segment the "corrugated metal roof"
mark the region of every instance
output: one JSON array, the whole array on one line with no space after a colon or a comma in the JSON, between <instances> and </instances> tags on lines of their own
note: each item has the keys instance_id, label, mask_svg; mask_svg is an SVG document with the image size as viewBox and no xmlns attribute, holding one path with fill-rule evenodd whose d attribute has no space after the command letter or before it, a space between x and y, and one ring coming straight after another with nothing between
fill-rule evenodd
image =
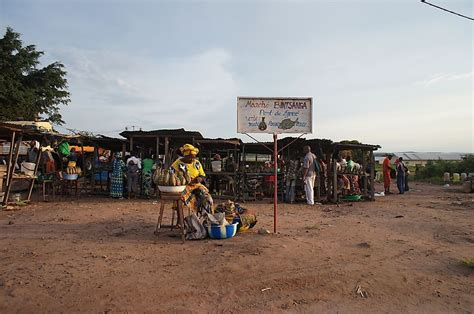
<instances>
[{"instance_id":1,"label":"corrugated metal roof","mask_svg":"<svg viewBox=\"0 0 474 314\"><path fill-rule=\"evenodd\" d=\"M408 161L437 160L460 161L465 154L463 153L454 153L432 152L394 152L393 154L397 157L403 157L404 160Z\"/></svg>"}]
</instances>

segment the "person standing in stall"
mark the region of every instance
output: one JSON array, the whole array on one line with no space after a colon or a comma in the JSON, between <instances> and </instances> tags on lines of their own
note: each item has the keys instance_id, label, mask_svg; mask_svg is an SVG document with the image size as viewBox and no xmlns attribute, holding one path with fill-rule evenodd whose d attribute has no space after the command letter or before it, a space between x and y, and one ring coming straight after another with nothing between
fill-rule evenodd
<instances>
[{"instance_id":1,"label":"person standing in stall","mask_svg":"<svg viewBox=\"0 0 474 314\"><path fill-rule=\"evenodd\" d=\"M304 146L303 151L305 154L303 162L303 180L305 192L306 199L308 205L314 205L314 185L316 176L315 169L315 160L316 156L311 152L310 146Z\"/></svg>"}]
</instances>

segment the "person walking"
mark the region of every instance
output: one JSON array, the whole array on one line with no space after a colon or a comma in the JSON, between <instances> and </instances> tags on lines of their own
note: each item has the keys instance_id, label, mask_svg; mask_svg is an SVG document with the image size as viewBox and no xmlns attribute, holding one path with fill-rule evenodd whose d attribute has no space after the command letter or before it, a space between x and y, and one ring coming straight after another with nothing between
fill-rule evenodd
<instances>
[{"instance_id":1,"label":"person walking","mask_svg":"<svg viewBox=\"0 0 474 314\"><path fill-rule=\"evenodd\" d=\"M392 194L390 191L391 178L390 175L392 169L390 165L390 162L393 156L394 155L388 154L384 160L383 163L383 174L384 186L385 194Z\"/></svg>"},{"instance_id":2,"label":"person walking","mask_svg":"<svg viewBox=\"0 0 474 314\"><path fill-rule=\"evenodd\" d=\"M400 157L396 166L397 176L397 187L399 191L399 194L404 194L405 190L405 166L403 162L403 158L401 157Z\"/></svg>"},{"instance_id":3,"label":"person walking","mask_svg":"<svg viewBox=\"0 0 474 314\"><path fill-rule=\"evenodd\" d=\"M303 180L306 199L308 205L314 205L314 185L316 176L315 169L315 161L316 157L311 151L310 146L304 146L303 151L305 154L303 162Z\"/></svg>"}]
</instances>

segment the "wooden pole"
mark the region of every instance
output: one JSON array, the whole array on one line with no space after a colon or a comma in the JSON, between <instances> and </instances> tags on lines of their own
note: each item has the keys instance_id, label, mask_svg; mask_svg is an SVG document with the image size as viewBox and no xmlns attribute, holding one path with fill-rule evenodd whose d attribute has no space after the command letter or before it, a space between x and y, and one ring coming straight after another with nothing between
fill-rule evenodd
<instances>
[{"instance_id":1,"label":"wooden pole","mask_svg":"<svg viewBox=\"0 0 474 314\"><path fill-rule=\"evenodd\" d=\"M131 136L130 139L130 153L133 154L134 149L133 136Z\"/></svg>"},{"instance_id":2,"label":"wooden pole","mask_svg":"<svg viewBox=\"0 0 474 314\"><path fill-rule=\"evenodd\" d=\"M165 149L164 156L164 162L165 168L168 168L169 164L168 166L169 160L167 159L172 158L169 155L169 138L167 137L165 137L165 146L164 151Z\"/></svg>"},{"instance_id":3,"label":"wooden pole","mask_svg":"<svg viewBox=\"0 0 474 314\"><path fill-rule=\"evenodd\" d=\"M336 159L332 159L333 177L333 201L337 203L338 202L337 187L338 189L337 180L337 164Z\"/></svg>"},{"instance_id":4,"label":"wooden pole","mask_svg":"<svg viewBox=\"0 0 474 314\"><path fill-rule=\"evenodd\" d=\"M156 160L154 161L158 161L159 159L159 143L160 139L158 135L156 138Z\"/></svg>"},{"instance_id":5,"label":"wooden pole","mask_svg":"<svg viewBox=\"0 0 474 314\"><path fill-rule=\"evenodd\" d=\"M366 170L367 166L366 153L365 151L362 151L362 161L363 185L363 194L366 198L368 195L368 179Z\"/></svg>"},{"instance_id":6,"label":"wooden pole","mask_svg":"<svg viewBox=\"0 0 474 314\"><path fill-rule=\"evenodd\" d=\"M331 154L326 152L326 171L327 185L326 187L327 201L330 201L332 196L331 190L332 184L331 175Z\"/></svg>"},{"instance_id":7,"label":"wooden pole","mask_svg":"<svg viewBox=\"0 0 474 314\"><path fill-rule=\"evenodd\" d=\"M7 181L7 188L4 196L3 205L7 205L10 192L13 181L13 178L16 162L17 164L19 152L22 141L23 134L20 134L19 138L18 136L17 144L15 144L16 148L15 155L12 163L11 164L10 174L9 177L9 181Z\"/></svg>"},{"instance_id":8,"label":"wooden pole","mask_svg":"<svg viewBox=\"0 0 474 314\"><path fill-rule=\"evenodd\" d=\"M370 155L369 153L370 159L370 188L371 186L370 193L370 198L371 200L375 200L375 159L373 151L370 151Z\"/></svg>"},{"instance_id":9,"label":"wooden pole","mask_svg":"<svg viewBox=\"0 0 474 314\"><path fill-rule=\"evenodd\" d=\"M278 189L277 185L278 179L278 155L277 134L273 134L274 144L274 233L277 233L277 215L278 199L277 195Z\"/></svg>"},{"instance_id":10,"label":"wooden pole","mask_svg":"<svg viewBox=\"0 0 474 314\"><path fill-rule=\"evenodd\" d=\"M12 163L13 154L15 139L16 133L17 132L13 131L10 144L9 157L8 161L7 172L6 183L8 184L10 177L10 170Z\"/></svg>"}]
</instances>

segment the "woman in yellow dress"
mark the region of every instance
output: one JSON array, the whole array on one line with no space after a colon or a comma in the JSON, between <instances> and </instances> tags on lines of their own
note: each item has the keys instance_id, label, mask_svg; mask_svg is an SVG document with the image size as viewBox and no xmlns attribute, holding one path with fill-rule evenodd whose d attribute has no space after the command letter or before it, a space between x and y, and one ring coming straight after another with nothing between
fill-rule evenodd
<instances>
[{"instance_id":1,"label":"woman in yellow dress","mask_svg":"<svg viewBox=\"0 0 474 314\"><path fill-rule=\"evenodd\" d=\"M181 198L184 204L199 214L209 213L213 213L213 200L208 190L204 184L205 178L206 176L203 167L196 157L200 150L190 144L186 144L180 148L182 155L172 164L171 168L177 173L189 176L191 181L183 192Z\"/></svg>"}]
</instances>

